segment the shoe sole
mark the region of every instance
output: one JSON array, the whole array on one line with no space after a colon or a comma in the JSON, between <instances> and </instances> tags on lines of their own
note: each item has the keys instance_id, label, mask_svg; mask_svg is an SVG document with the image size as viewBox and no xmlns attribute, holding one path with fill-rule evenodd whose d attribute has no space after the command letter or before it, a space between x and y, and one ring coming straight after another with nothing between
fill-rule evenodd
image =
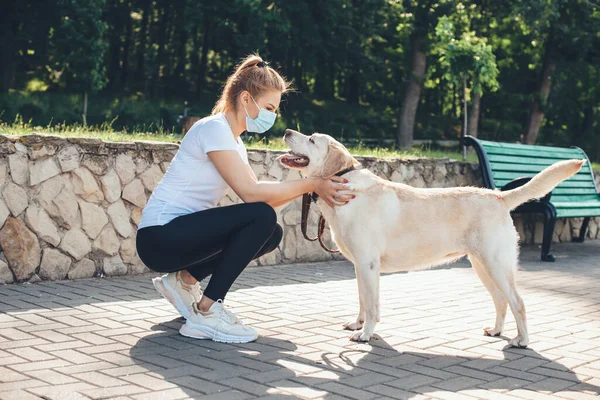
<instances>
[{"instance_id":1,"label":"shoe sole","mask_svg":"<svg viewBox=\"0 0 600 400\"><path fill-rule=\"evenodd\" d=\"M152 279L153 284L156 289L164 298L168 300L179 313L182 316L187 320L190 316L190 312L188 308L184 305L182 300L176 293L168 284L167 282L163 281L162 277L157 277Z\"/></svg>"},{"instance_id":2,"label":"shoe sole","mask_svg":"<svg viewBox=\"0 0 600 400\"><path fill-rule=\"evenodd\" d=\"M243 337L228 335L219 332L215 332L212 328L206 326L194 325L190 326L190 324L186 322L186 324L182 325L179 331L181 335L196 339L210 339L217 342L228 343L246 343L254 341L258 338L258 334L251 337Z\"/></svg>"}]
</instances>

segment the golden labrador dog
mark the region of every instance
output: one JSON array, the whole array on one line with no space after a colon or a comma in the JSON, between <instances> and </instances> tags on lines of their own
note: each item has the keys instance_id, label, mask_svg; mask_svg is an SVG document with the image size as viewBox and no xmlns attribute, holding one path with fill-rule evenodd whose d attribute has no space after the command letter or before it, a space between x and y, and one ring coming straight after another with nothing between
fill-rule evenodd
<instances>
[{"instance_id":1,"label":"golden labrador dog","mask_svg":"<svg viewBox=\"0 0 600 400\"><path fill-rule=\"evenodd\" d=\"M518 334L509 344L516 347L526 347L529 342L524 303L517 291L515 278L518 262L518 236L509 212L526 201L544 196L558 184L578 172L586 160L566 160L550 166L535 176L529 183L513 190L503 191L472 187L423 189L385 180L365 169L356 169L344 174L350 190L357 197L344 206L332 208L323 202L318 202L319 209L330 225L332 237L344 256L354 264L359 294L359 313L355 321L344 324L345 329L353 330L350 340L367 341L372 337L376 324L380 319L379 282L380 273L418 270L452 262L466 256L492 297L496 311L495 327L484 329L484 335L497 336L502 332L508 304L516 320ZM359 165L343 145L327 135L315 133L311 137L288 129L283 137L291 152L278 158L285 167L301 170L302 175L327 178L350 167Z\"/></svg>"}]
</instances>

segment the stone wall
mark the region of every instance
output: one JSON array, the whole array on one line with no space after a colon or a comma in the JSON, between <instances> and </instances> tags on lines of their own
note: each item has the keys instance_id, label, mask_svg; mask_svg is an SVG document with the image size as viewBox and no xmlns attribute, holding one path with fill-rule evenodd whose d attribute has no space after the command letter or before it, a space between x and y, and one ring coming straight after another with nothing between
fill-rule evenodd
<instances>
[{"instance_id":1,"label":"stone wall","mask_svg":"<svg viewBox=\"0 0 600 400\"><path fill-rule=\"evenodd\" d=\"M106 142L96 139L35 135L16 137L0 135L0 283L110 276L141 273L148 271L136 254L135 235L143 207L178 149L178 145L152 142ZM447 187L481 184L477 165L441 159L380 160L362 156L361 163L380 176L396 182L402 182L418 187ZM277 250L251 264L258 265L339 259L340 255L332 255L322 250L317 243L305 241L300 231L300 199L277 209L279 223L284 227L284 239ZM285 180L300 179L299 173L282 168L275 159L281 153L269 151L249 151L251 166L260 180ZM542 232L534 219L515 222L526 242L538 239ZM570 240L570 234L578 231L578 222L572 219L570 223L558 222L555 240ZM309 235L316 232L317 210L313 208L310 217ZM234 193L227 193L220 205L232 204L240 201ZM591 225L589 237L599 237L598 218Z\"/></svg>"}]
</instances>

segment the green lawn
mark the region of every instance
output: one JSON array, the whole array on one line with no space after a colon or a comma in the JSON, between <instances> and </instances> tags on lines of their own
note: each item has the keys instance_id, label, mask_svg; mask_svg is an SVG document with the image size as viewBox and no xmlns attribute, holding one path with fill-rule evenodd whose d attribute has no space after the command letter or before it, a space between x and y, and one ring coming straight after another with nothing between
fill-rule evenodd
<instances>
[{"instance_id":1,"label":"green lawn","mask_svg":"<svg viewBox=\"0 0 600 400\"><path fill-rule=\"evenodd\" d=\"M93 137L108 141L150 140L175 143L180 139L180 135L169 132L162 132L156 133L115 131L108 124L92 127L86 127L79 125L64 126L58 125L51 127L34 127L27 124L12 124L0 123L0 134L17 135L25 135L34 133L58 135L68 137ZM448 158L462 161L462 155L458 152L420 148L416 148L410 151L400 151L384 148L368 148L361 146L354 146L348 148L353 155L362 156L372 156L380 158ZM271 139L267 144L261 141L248 143L247 148L253 149L286 150L286 146L281 139ZM476 163L477 159L476 155L470 151L466 161ZM600 163L592 163L593 170L600 171Z\"/></svg>"}]
</instances>

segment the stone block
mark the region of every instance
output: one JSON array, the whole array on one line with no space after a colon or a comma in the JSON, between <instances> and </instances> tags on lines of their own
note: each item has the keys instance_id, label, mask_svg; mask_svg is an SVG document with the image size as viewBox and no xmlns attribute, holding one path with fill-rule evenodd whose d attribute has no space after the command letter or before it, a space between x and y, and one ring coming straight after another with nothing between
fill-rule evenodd
<instances>
[{"instance_id":1,"label":"stone block","mask_svg":"<svg viewBox=\"0 0 600 400\"><path fill-rule=\"evenodd\" d=\"M72 171L72 182L75 194L90 202L99 203L104 200L104 196L91 172L86 167L80 167Z\"/></svg>"},{"instance_id":2,"label":"stone block","mask_svg":"<svg viewBox=\"0 0 600 400\"><path fill-rule=\"evenodd\" d=\"M30 157L32 160L36 160L49 157L55 154L57 149L57 145L50 143L46 143L44 144L38 144L30 146Z\"/></svg>"},{"instance_id":3,"label":"stone block","mask_svg":"<svg viewBox=\"0 0 600 400\"><path fill-rule=\"evenodd\" d=\"M22 187L18 185L13 183L8 183L5 187L2 192L5 201L8 208L13 216L18 216L27 208L29 200L28 199L27 193Z\"/></svg>"},{"instance_id":4,"label":"stone block","mask_svg":"<svg viewBox=\"0 0 600 400\"><path fill-rule=\"evenodd\" d=\"M81 260L85 256L91 251L91 244L89 239L85 233L80 229L74 228L68 231L67 231L61 242L59 247L70 255L77 260Z\"/></svg>"},{"instance_id":5,"label":"stone block","mask_svg":"<svg viewBox=\"0 0 600 400\"><path fill-rule=\"evenodd\" d=\"M129 212L122 201L118 200L109 206L107 209L108 214L115 229L122 237L127 238L134 232L129 221L130 217Z\"/></svg>"},{"instance_id":6,"label":"stone block","mask_svg":"<svg viewBox=\"0 0 600 400\"><path fill-rule=\"evenodd\" d=\"M132 157L128 154L120 154L116 157L115 164L115 169L119 177L122 184L125 185L132 181L135 176L135 165Z\"/></svg>"},{"instance_id":7,"label":"stone block","mask_svg":"<svg viewBox=\"0 0 600 400\"><path fill-rule=\"evenodd\" d=\"M109 221L105 211L102 207L96 204L90 203L83 200L78 200L79 206L81 212L82 228L92 240L96 238Z\"/></svg>"},{"instance_id":8,"label":"stone block","mask_svg":"<svg viewBox=\"0 0 600 400\"><path fill-rule=\"evenodd\" d=\"M94 276L96 270L95 263L89 259L85 258L77 263L73 264L71 268L68 273L68 279L77 279L90 278Z\"/></svg>"},{"instance_id":9,"label":"stone block","mask_svg":"<svg viewBox=\"0 0 600 400\"><path fill-rule=\"evenodd\" d=\"M61 173L61 169L54 158L48 158L32 162L29 167L30 176L29 179L29 185L34 186L39 184Z\"/></svg>"},{"instance_id":10,"label":"stone block","mask_svg":"<svg viewBox=\"0 0 600 400\"><path fill-rule=\"evenodd\" d=\"M148 191L152 192L156 187L161 180L163 175L163 173L158 165L154 164L143 173L139 176L144 186Z\"/></svg>"},{"instance_id":11,"label":"stone block","mask_svg":"<svg viewBox=\"0 0 600 400\"><path fill-rule=\"evenodd\" d=\"M8 156L8 163L12 180L12 181L18 185L27 185L29 178L29 166L28 162L27 155L22 153L16 153Z\"/></svg>"},{"instance_id":12,"label":"stone block","mask_svg":"<svg viewBox=\"0 0 600 400\"><path fill-rule=\"evenodd\" d=\"M71 145L63 148L59 151L57 156L62 172L68 172L73 170L79 168L80 164L80 155L78 150L76 146Z\"/></svg>"},{"instance_id":13,"label":"stone block","mask_svg":"<svg viewBox=\"0 0 600 400\"><path fill-rule=\"evenodd\" d=\"M123 190L122 197L125 200L140 208L142 208L146 205L147 199L145 192L144 187L142 183L139 179L135 179L125 186Z\"/></svg>"},{"instance_id":14,"label":"stone block","mask_svg":"<svg viewBox=\"0 0 600 400\"><path fill-rule=\"evenodd\" d=\"M103 267L104 273L108 276L117 276L126 275L128 271L127 266L123 262L119 255L112 257L108 258L108 257L104 259L103 263Z\"/></svg>"},{"instance_id":15,"label":"stone block","mask_svg":"<svg viewBox=\"0 0 600 400\"><path fill-rule=\"evenodd\" d=\"M120 179L117 173L113 168L109 168L106 174L100 178L102 188L105 199L110 203L117 201L121 196L121 184Z\"/></svg>"},{"instance_id":16,"label":"stone block","mask_svg":"<svg viewBox=\"0 0 600 400\"><path fill-rule=\"evenodd\" d=\"M112 256L117 254L119 250L120 245L120 241L111 225L107 225L100 234L94 241L93 246L94 250L99 250L108 256Z\"/></svg>"},{"instance_id":17,"label":"stone block","mask_svg":"<svg viewBox=\"0 0 600 400\"><path fill-rule=\"evenodd\" d=\"M0 261L0 284L4 284L11 283L14 281L14 276L7 263L1 260Z\"/></svg>"},{"instance_id":18,"label":"stone block","mask_svg":"<svg viewBox=\"0 0 600 400\"><path fill-rule=\"evenodd\" d=\"M136 228L139 224L141 220L142 214L142 209L138 207L133 207L132 211L131 212L131 217L130 215L131 221L135 224ZM1 217L1 213L0 215Z\"/></svg>"},{"instance_id":19,"label":"stone block","mask_svg":"<svg viewBox=\"0 0 600 400\"><path fill-rule=\"evenodd\" d=\"M81 165L85 167L95 174L98 175L104 175L108 170L109 164L108 157L104 155L85 154L81 161Z\"/></svg>"},{"instance_id":20,"label":"stone block","mask_svg":"<svg viewBox=\"0 0 600 400\"><path fill-rule=\"evenodd\" d=\"M22 281L31 277L40 263L41 251L37 237L30 231L20 219L9 217L0 231L0 245L17 280Z\"/></svg>"},{"instance_id":21,"label":"stone block","mask_svg":"<svg viewBox=\"0 0 600 400\"><path fill-rule=\"evenodd\" d=\"M4 224L4 223L10 214L10 211L3 200L1 198L0 200L0 227L1 229Z\"/></svg>"},{"instance_id":22,"label":"stone block","mask_svg":"<svg viewBox=\"0 0 600 400\"><path fill-rule=\"evenodd\" d=\"M25 215L27 224L37 235L41 239L51 244L56 247L60 242L60 236L57 228L52 219L44 209L38 205L34 204L27 208Z\"/></svg>"},{"instance_id":23,"label":"stone block","mask_svg":"<svg viewBox=\"0 0 600 400\"><path fill-rule=\"evenodd\" d=\"M72 263L70 258L59 251L59 250L51 248L46 248L43 252L39 274L40 278L44 280L57 280L64 279L69 271Z\"/></svg>"}]
</instances>

